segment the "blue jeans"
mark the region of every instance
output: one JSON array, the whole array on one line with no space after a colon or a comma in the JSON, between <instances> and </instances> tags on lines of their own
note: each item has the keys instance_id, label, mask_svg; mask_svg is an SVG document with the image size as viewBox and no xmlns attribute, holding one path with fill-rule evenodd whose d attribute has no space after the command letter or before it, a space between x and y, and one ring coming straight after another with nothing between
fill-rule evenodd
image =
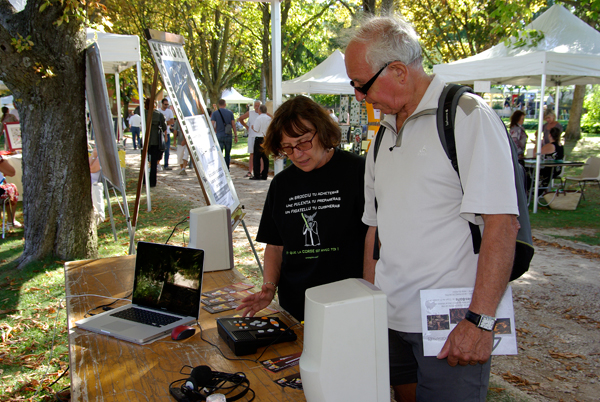
<instances>
[{"instance_id":1,"label":"blue jeans","mask_svg":"<svg viewBox=\"0 0 600 402\"><path fill-rule=\"evenodd\" d=\"M139 147L141 150L142 146L140 136L140 127L131 127L131 129L133 144L134 149L136 149Z\"/></svg>"},{"instance_id":2,"label":"blue jeans","mask_svg":"<svg viewBox=\"0 0 600 402\"><path fill-rule=\"evenodd\" d=\"M169 158L170 148L171 137L170 132L167 137L166 148L164 152L164 166L165 168L169 166L168 162Z\"/></svg>"},{"instance_id":3,"label":"blue jeans","mask_svg":"<svg viewBox=\"0 0 600 402\"><path fill-rule=\"evenodd\" d=\"M225 152L224 157L227 168L229 169L230 163L230 157L232 146L232 136L221 136L223 137L218 137L219 147L220 145L221 150Z\"/></svg>"}]
</instances>

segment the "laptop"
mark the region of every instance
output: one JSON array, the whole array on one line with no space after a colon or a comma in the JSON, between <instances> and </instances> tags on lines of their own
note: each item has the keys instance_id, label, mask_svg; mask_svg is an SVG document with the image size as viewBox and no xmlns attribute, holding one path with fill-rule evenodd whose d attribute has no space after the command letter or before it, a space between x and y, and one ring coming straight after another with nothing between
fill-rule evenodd
<instances>
[{"instance_id":1,"label":"laptop","mask_svg":"<svg viewBox=\"0 0 600 402\"><path fill-rule=\"evenodd\" d=\"M147 344L168 334L177 326L196 322L199 316L204 257L204 251L199 249L144 242L139 241L137 247L132 303L75 322L77 327L138 344Z\"/></svg>"}]
</instances>

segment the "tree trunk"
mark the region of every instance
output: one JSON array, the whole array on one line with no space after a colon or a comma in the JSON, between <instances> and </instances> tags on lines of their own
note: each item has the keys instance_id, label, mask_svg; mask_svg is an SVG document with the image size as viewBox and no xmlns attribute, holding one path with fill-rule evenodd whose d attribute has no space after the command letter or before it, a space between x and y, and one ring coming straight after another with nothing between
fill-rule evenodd
<instances>
[{"instance_id":1,"label":"tree trunk","mask_svg":"<svg viewBox=\"0 0 600 402\"><path fill-rule=\"evenodd\" d=\"M585 85L576 85L574 90L573 99L572 105L569 114L569 119L565 133L565 140L572 141L578 141L581 137L581 118L583 110L583 104L585 95L586 87Z\"/></svg>"},{"instance_id":2,"label":"tree trunk","mask_svg":"<svg viewBox=\"0 0 600 402\"><path fill-rule=\"evenodd\" d=\"M0 0L0 12L4 18L0 27L0 76L14 96L21 121L23 149L23 205L25 238L24 251L19 260L19 266L51 255L66 260L95 257L97 253L97 241L91 197L91 184L87 154L85 115L85 31L72 15L69 23L53 24L63 13L63 8L54 3L43 12L37 11L44 0L29 0L24 10L16 15L13 8L6 8L7 0ZM18 53L9 40L17 32L24 37L31 36L32 48Z\"/></svg>"}]
</instances>

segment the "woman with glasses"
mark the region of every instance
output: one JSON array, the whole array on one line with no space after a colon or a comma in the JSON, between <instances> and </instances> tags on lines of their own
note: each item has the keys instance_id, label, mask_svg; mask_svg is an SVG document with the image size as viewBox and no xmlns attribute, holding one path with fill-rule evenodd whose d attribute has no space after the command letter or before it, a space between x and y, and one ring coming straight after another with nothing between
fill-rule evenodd
<instances>
[{"instance_id":1,"label":"woman with glasses","mask_svg":"<svg viewBox=\"0 0 600 402\"><path fill-rule=\"evenodd\" d=\"M268 128L263 144L264 151L277 157L286 154L293 164L275 176L271 183L265 204L256 240L267 244L264 255L264 277L261 291L244 299L238 310L244 309L244 315L252 316L270 304L278 288L279 304L301 322L304 318L304 293L308 288L352 277L362 278L364 238L367 229L361 220L364 203L364 176L365 162L362 157L337 149L341 136L340 128L331 118L326 110L307 97L299 96L280 106Z\"/></svg>"}]
</instances>

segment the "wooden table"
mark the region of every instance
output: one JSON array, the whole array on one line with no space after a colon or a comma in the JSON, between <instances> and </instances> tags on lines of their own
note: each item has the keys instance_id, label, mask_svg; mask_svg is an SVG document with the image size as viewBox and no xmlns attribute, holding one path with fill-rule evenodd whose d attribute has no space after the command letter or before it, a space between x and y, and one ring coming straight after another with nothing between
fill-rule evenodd
<instances>
[{"instance_id":1,"label":"wooden table","mask_svg":"<svg viewBox=\"0 0 600 402\"><path fill-rule=\"evenodd\" d=\"M216 348L201 340L199 331L192 337L182 341L174 341L168 336L151 344L142 346L77 328L74 323L93 307L110 303L111 300L93 296L73 297L67 296L90 294L119 297L126 297L132 291L135 262L135 255L102 259L72 262L65 263L65 277L67 301L67 316L69 332L69 353L71 380L71 397L73 401L132 401L136 400L159 401L174 401L169 392L169 384L175 380L189 377L189 371L179 372L185 364L191 366L207 365L214 371L234 373L240 371L245 373L256 396L255 401L306 401L303 391L277 385L274 380L300 372L298 365L275 374L263 369L261 364L248 361L232 361L224 359ZM217 333L215 317L234 315L234 310L212 315L201 309L200 321L203 331L203 337L219 347L224 354L231 358L237 358ZM245 280L237 270L204 273L202 288L204 292ZM303 351L303 328L299 325L293 328L298 336L298 341L278 344L269 347L260 361ZM279 316L290 326L297 322L283 311ZM243 358L256 359L265 348L261 347L255 355L239 356ZM249 401L251 392L239 401Z\"/></svg>"}]
</instances>

